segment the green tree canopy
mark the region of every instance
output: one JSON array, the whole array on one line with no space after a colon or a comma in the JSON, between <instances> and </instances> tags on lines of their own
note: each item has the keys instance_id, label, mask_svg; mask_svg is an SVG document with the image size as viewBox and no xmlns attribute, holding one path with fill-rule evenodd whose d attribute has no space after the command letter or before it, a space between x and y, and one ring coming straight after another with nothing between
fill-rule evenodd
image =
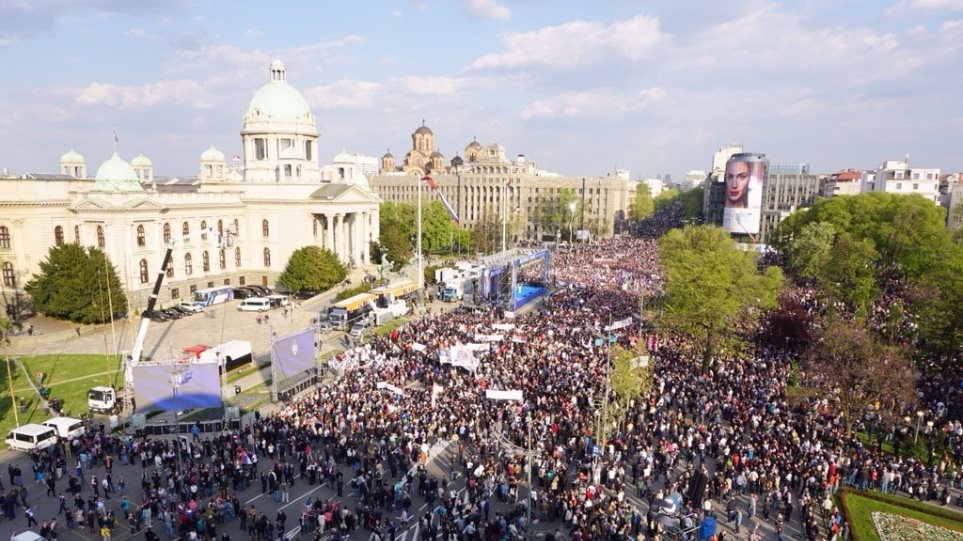
<instances>
[{"instance_id":1,"label":"green tree canopy","mask_svg":"<svg viewBox=\"0 0 963 541\"><path fill-rule=\"evenodd\" d=\"M127 302L122 285L113 266L104 252L97 248L85 248L72 243L50 248L46 259L40 263L40 273L32 280L26 284L25 289L32 300L37 310L51 317L87 324L108 322L114 316L125 314L127 310Z\"/></svg>"},{"instance_id":2,"label":"green tree canopy","mask_svg":"<svg viewBox=\"0 0 963 541\"><path fill-rule=\"evenodd\" d=\"M708 368L711 364L713 355L719 350L738 346L741 342L738 330L747 328L761 316L761 310L775 307L783 276L780 268L769 266L761 273L757 271L756 253L740 250L727 232L717 226L689 226L683 229L673 229L660 239L660 252L667 279L664 304L660 323L667 328L692 336L703 345L703 367Z\"/></svg>"},{"instance_id":3,"label":"green tree canopy","mask_svg":"<svg viewBox=\"0 0 963 541\"><path fill-rule=\"evenodd\" d=\"M453 232L455 227L455 223L440 201L435 200L423 207L422 217L423 221L422 228L422 237L423 249L429 252L436 252L447 249L451 246L453 239Z\"/></svg>"},{"instance_id":4,"label":"green tree canopy","mask_svg":"<svg viewBox=\"0 0 963 541\"><path fill-rule=\"evenodd\" d=\"M640 221L646 219L654 213L655 208L653 199L647 185L643 183L639 183L636 189L635 197L630 208L630 218L635 221Z\"/></svg>"},{"instance_id":5,"label":"green tree canopy","mask_svg":"<svg viewBox=\"0 0 963 541\"><path fill-rule=\"evenodd\" d=\"M815 275L818 286L823 293L834 299L842 300L851 311L860 317L864 317L877 294L876 279L876 271L878 255L871 239L856 240L849 233L842 233L836 239L832 247L826 255L823 265L816 269Z\"/></svg>"},{"instance_id":6,"label":"green tree canopy","mask_svg":"<svg viewBox=\"0 0 963 541\"><path fill-rule=\"evenodd\" d=\"M404 232L402 227L396 223L390 223L387 227L380 230L380 244L382 251L382 256L386 256L392 261L395 272L399 270L411 260L412 254L412 250L411 243L408 236Z\"/></svg>"},{"instance_id":7,"label":"green tree canopy","mask_svg":"<svg viewBox=\"0 0 963 541\"><path fill-rule=\"evenodd\" d=\"M826 264L835 241L836 232L832 222L812 222L802 227L799 234L788 243L787 252L789 264L802 278L815 279L820 271Z\"/></svg>"},{"instance_id":8,"label":"green tree canopy","mask_svg":"<svg viewBox=\"0 0 963 541\"><path fill-rule=\"evenodd\" d=\"M581 201L575 193L567 188L562 188L556 199L544 205L540 209L539 220L542 227L547 231L555 232L557 230L561 231L562 237L568 238L570 228L575 229L579 228L583 211ZM574 205L574 213L572 209Z\"/></svg>"},{"instance_id":9,"label":"green tree canopy","mask_svg":"<svg viewBox=\"0 0 963 541\"><path fill-rule=\"evenodd\" d=\"M673 203L681 196L680 191L674 188L665 188L656 196L653 202L655 211L660 210Z\"/></svg>"},{"instance_id":10,"label":"green tree canopy","mask_svg":"<svg viewBox=\"0 0 963 541\"><path fill-rule=\"evenodd\" d=\"M290 291L308 290L319 291L325 291L344 280L347 275L347 270L334 253L329 250L314 246L305 246L293 252L284 270L278 278L278 283Z\"/></svg>"}]
</instances>

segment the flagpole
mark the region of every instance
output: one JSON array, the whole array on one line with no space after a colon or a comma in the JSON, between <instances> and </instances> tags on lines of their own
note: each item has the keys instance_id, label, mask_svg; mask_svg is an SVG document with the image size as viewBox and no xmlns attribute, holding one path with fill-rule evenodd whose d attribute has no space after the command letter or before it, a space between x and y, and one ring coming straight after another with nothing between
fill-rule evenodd
<instances>
[{"instance_id":1,"label":"flagpole","mask_svg":"<svg viewBox=\"0 0 963 541\"><path fill-rule=\"evenodd\" d=\"M503 252L507 250L507 237L506 233L507 227L507 214L506 207L507 187L503 182L502 189L502 195L501 199L502 207L502 250Z\"/></svg>"},{"instance_id":2,"label":"flagpole","mask_svg":"<svg viewBox=\"0 0 963 541\"><path fill-rule=\"evenodd\" d=\"M417 199L417 237L416 241L417 263L417 281L419 293L419 300L424 298L424 275L422 255L422 190L423 178L419 178L418 182ZM422 300L422 306L424 305Z\"/></svg>"}]
</instances>

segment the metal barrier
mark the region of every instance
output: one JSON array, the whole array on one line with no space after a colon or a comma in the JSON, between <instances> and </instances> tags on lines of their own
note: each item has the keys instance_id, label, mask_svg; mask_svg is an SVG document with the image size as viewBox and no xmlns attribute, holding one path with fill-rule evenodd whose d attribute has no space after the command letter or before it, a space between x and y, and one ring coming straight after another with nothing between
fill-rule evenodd
<instances>
[{"instance_id":1,"label":"metal barrier","mask_svg":"<svg viewBox=\"0 0 963 541\"><path fill-rule=\"evenodd\" d=\"M274 400L280 402L288 402L292 400L299 394L307 390L316 385L319 381L318 370L315 368L279 382L276 387Z\"/></svg>"},{"instance_id":2,"label":"metal barrier","mask_svg":"<svg viewBox=\"0 0 963 541\"><path fill-rule=\"evenodd\" d=\"M241 426L241 421L237 419L226 421L220 420L215 420L195 422L170 423L164 422L153 422L146 424L143 428L136 431L138 437L156 435L154 436L179 434L188 435L192 434L193 427L198 426L202 434L218 433L224 430L240 430Z\"/></svg>"}]
</instances>

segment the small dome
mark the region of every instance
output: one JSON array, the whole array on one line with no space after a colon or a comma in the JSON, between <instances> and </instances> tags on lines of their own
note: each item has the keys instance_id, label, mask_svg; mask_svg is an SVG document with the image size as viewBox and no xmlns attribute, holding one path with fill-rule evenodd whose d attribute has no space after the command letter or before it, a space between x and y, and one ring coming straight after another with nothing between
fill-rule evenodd
<instances>
[{"instance_id":1,"label":"small dome","mask_svg":"<svg viewBox=\"0 0 963 541\"><path fill-rule=\"evenodd\" d=\"M212 145L206 150L202 153L200 159L202 162L213 161L221 162L225 161L225 157L223 153L217 149Z\"/></svg>"},{"instance_id":2,"label":"small dome","mask_svg":"<svg viewBox=\"0 0 963 541\"><path fill-rule=\"evenodd\" d=\"M333 163L354 163L354 157L350 154L343 150L333 158Z\"/></svg>"},{"instance_id":3,"label":"small dome","mask_svg":"<svg viewBox=\"0 0 963 541\"><path fill-rule=\"evenodd\" d=\"M390 152L386 152L382 157L382 159L393 159L394 157Z\"/></svg>"},{"instance_id":4,"label":"small dome","mask_svg":"<svg viewBox=\"0 0 963 541\"><path fill-rule=\"evenodd\" d=\"M285 69L285 64L280 59L276 59L271 62L270 69L272 71L282 71L282 73Z\"/></svg>"},{"instance_id":5,"label":"small dome","mask_svg":"<svg viewBox=\"0 0 963 541\"><path fill-rule=\"evenodd\" d=\"M477 140L473 140L470 144L469 142L468 148L476 149L480 149L483 147L482 146Z\"/></svg>"},{"instance_id":6,"label":"small dome","mask_svg":"<svg viewBox=\"0 0 963 541\"><path fill-rule=\"evenodd\" d=\"M431 154L432 159L437 157L440 158L443 158L443 155L438 151L436 151Z\"/></svg>"},{"instance_id":7,"label":"small dome","mask_svg":"<svg viewBox=\"0 0 963 541\"><path fill-rule=\"evenodd\" d=\"M291 122L301 120L314 121L310 106L299 91L286 82L284 63L279 60L271 62L270 70L271 76L269 82L263 85L255 94L250 101L246 114L246 118L256 120L260 117L266 117L262 120L270 121Z\"/></svg>"},{"instance_id":8,"label":"small dome","mask_svg":"<svg viewBox=\"0 0 963 541\"><path fill-rule=\"evenodd\" d=\"M457 154L451 161L451 165L454 166L460 166L464 164L464 160L459 156Z\"/></svg>"},{"instance_id":9,"label":"small dome","mask_svg":"<svg viewBox=\"0 0 963 541\"><path fill-rule=\"evenodd\" d=\"M431 129L424 125L423 125L416 129L414 133L417 134L429 135L433 135L433 133Z\"/></svg>"},{"instance_id":10,"label":"small dome","mask_svg":"<svg viewBox=\"0 0 963 541\"><path fill-rule=\"evenodd\" d=\"M490 147L493 149L503 151L505 150L505 147L497 143L495 143Z\"/></svg>"},{"instance_id":11,"label":"small dome","mask_svg":"<svg viewBox=\"0 0 963 541\"><path fill-rule=\"evenodd\" d=\"M133 167L138 167L143 168L152 167L152 161L146 157L142 154L139 154L134 158L130 162Z\"/></svg>"},{"instance_id":12,"label":"small dome","mask_svg":"<svg viewBox=\"0 0 963 541\"><path fill-rule=\"evenodd\" d=\"M61 163L78 164L86 164L85 160L83 156L72 149L70 149L67 153L63 154L60 159Z\"/></svg>"},{"instance_id":13,"label":"small dome","mask_svg":"<svg viewBox=\"0 0 963 541\"><path fill-rule=\"evenodd\" d=\"M279 159L300 159L301 156L298 150L293 146L291 146L281 151L279 155Z\"/></svg>"},{"instance_id":14,"label":"small dome","mask_svg":"<svg viewBox=\"0 0 963 541\"><path fill-rule=\"evenodd\" d=\"M108 160L102 163L98 169L95 177L96 181L94 191L143 191L137 174L132 166L124 160L115 152Z\"/></svg>"}]
</instances>

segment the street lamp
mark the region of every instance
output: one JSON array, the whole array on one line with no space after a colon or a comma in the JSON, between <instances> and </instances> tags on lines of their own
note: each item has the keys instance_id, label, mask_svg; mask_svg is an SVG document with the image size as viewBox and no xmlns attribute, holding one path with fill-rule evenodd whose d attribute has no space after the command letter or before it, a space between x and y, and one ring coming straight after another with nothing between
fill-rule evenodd
<instances>
[{"instance_id":1,"label":"street lamp","mask_svg":"<svg viewBox=\"0 0 963 541\"><path fill-rule=\"evenodd\" d=\"M574 213L576 209L577 205L575 201L571 201L568 206L570 212L569 233L569 243L572 244L572 230L574 218Z\"/></svg>"},{"instance_id":2,"label":"street lamp","mask_svg":"<svg viewBox=\"0 0 963 541\"><path fill-rule=\"evenodd\" d=\"M925 415L925 412L921 410L916 411L917 418L914 439L914 445L918 444L918 437L920 428L920 424L922 420Z\"/></svg>"}]
</instances>

